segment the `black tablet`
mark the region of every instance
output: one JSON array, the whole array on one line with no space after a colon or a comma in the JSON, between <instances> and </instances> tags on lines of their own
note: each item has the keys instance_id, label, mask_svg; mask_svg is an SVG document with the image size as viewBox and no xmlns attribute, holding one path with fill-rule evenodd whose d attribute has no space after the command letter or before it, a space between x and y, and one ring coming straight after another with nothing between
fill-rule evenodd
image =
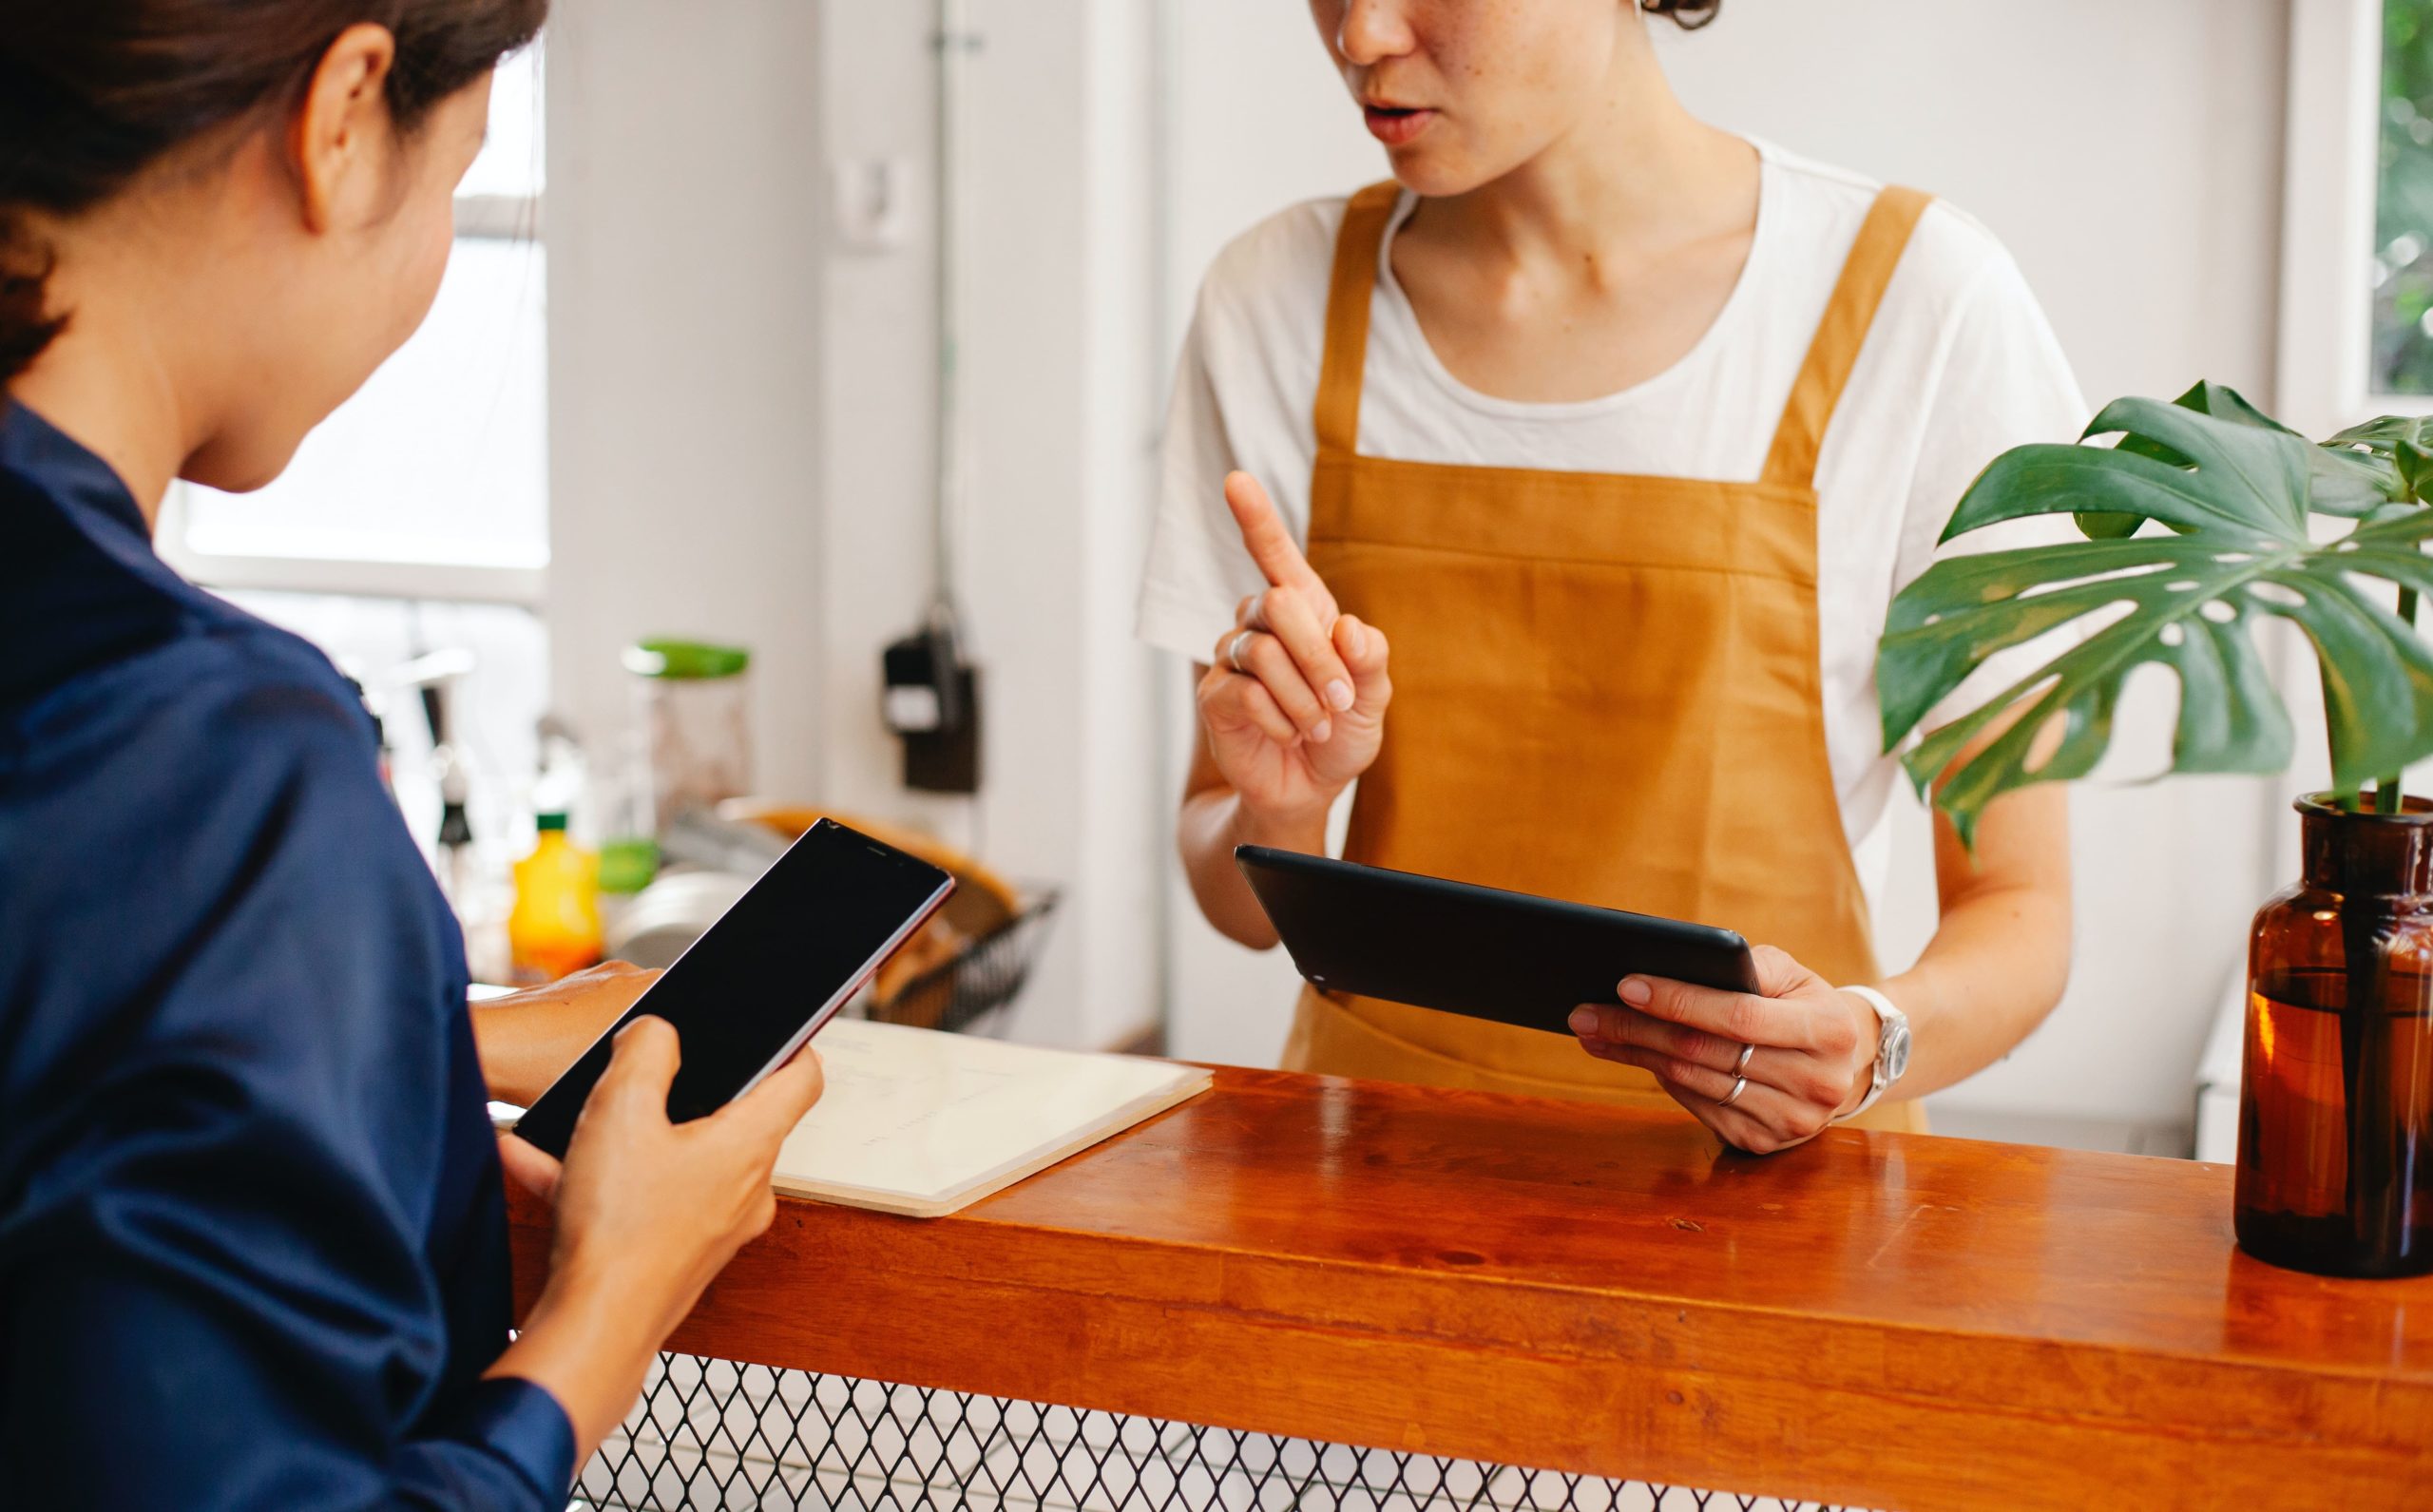
<instances>
[{"instance_id":1,"label":"black tablet","mask_svg":"<svg viewBox=\"0 0 2433 1512\"><path fill-rule=\"evenodd\" d=\"M1236 861L1303 977L1325 991L1395 1002L1569 1036L1568 1015L1580 1003L1617 1003L1619 981L1635 973L1741 993L1759 990L1749 947L1730 930L1246 845L1236 851Z\"/></svg>"}]
</instances>

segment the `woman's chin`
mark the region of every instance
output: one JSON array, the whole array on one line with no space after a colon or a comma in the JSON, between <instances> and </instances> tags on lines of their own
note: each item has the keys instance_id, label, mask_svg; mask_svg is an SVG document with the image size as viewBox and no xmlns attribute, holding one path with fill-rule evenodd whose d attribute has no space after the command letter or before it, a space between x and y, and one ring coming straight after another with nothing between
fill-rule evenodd
<instances>
[{"instance_id":1,"label":"woman's chin","mask_svg":"<svg viewBox=\"0 0 2433 1512\"><path fill-rule=\"evenodd\" d=\"M1446 198L1468 193L1492 181L1498 174L1479 164L1471 155L1423 140L1405 147L1388 149L1393 178L1414 194L1427 198Z\"/></svg>"},{"instance_id":2,"label":"woman's chin","mask_svg":"<svg viewBox=\"0 0 2433 1512\"><path fill-rule=\"evenodd\" d=\"M216 441L188 457L179 475L184 481L228 493L249 493L267 487L285 471L301 443L301 436L290 440L239 442Z\"/></svg>"}]
</instances>

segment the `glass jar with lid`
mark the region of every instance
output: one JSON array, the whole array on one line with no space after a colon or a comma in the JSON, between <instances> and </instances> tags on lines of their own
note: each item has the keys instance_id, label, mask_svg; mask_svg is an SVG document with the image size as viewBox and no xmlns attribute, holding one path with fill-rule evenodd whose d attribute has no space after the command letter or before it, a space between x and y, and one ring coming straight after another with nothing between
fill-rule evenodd
<instances>
[{"instance_id":1,"label":"glass jar with lid","mask_svg":"<svg viewBox=\"0 0 2433 1512\"><path fill-rule=\"evenodd\" d=\"M627 647L623 661L632 679L637 722L646 741L652 787L652 807L661 829L688 809L706 808L751 793L750 652L743 647L676 639L651 639Z\"/></svg>"}]
</instances>

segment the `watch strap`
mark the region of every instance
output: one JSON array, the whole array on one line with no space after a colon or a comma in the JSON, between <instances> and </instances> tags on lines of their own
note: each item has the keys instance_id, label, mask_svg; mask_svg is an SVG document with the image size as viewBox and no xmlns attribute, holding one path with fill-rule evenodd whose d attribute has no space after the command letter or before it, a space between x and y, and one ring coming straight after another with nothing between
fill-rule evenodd
<instances>
[{"instance_id":1,"label":"watch strap","mask_svg":"<svg viewBox=\"0 0 2433 1512\"><path fill-rule=\"evenodd\" d=\"M1868 1005L1876 1016L1878 1028L1878 1051L1872 1067L1870 1087L1858 1104L1833 1120L1835 1123L1845 1122L1866 1112L1881 1100L1893 1082L1884 1070L1883 1040L1887 1026L1896 1021L1906 1023L1906 1016L1881 991L1870 986L1848 986L1837 990L1858 997Z\"/></svg>"}]
</instances>

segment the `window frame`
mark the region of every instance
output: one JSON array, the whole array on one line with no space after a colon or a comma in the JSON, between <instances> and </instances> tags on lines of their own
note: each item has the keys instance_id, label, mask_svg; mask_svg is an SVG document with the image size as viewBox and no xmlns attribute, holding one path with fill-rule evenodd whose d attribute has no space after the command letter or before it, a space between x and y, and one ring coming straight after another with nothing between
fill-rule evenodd
<instances>
[{"instance_id":1,"label":"window frame","mask_svg":"<svg viewBox=\"0 0 2433 1512\"><path fill-rule=\"evenodd\" d=\"M158 553L179 573L206 587L233 591L278 591L373 598L499 603L542 612L548 595L548 566L525 567L420 561L224 553L197 550L188 544L186 534L187 486L181 482L169 490L155 535ZM460 195L454 201L454 239L459 241L533 242L546 255L544 214L546 193L528 196Z\"/></svg>"},{"instance_id":2,"label":"window frame","mask_svg":"<svg viewBox=\"0 0 2433 1512\"><path fill-rule=\"evenodd\" d=\"M2283 421L2310 435L2325 435L2378 414L2433 414L2433 395L2378 393L2370 387L2373 284L2381 121L2383 0L2291 0L2285 129L2282 264L2275 408Z\"/></svg>"}]
</instances>

